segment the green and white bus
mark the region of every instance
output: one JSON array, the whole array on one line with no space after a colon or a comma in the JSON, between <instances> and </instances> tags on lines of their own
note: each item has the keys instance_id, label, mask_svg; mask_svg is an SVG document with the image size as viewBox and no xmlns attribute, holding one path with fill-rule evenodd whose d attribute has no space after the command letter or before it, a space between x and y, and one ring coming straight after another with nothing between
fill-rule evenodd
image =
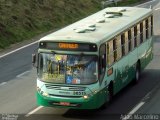
<instances>
[{"instance_id":1,"label":"green and white bus","mask_svg":"<svg viewBox=\"0 0 160 120\"><path fill-rule=\"evenodd\" d=\"M111 7L102 10L92 15L55 32L48 35L40 39L39 43L38 54L36 58L33 54L33 63L37 62L37 101L38 105L54 107L80 109L96 109L100 107L106 103L106 102L111 101L112 97L128 84L132 81L138 82L140 73L147 65L151 61L153 57L153 17L152 10L150 9L134 7Z\"/></svg>"}]
</instances>

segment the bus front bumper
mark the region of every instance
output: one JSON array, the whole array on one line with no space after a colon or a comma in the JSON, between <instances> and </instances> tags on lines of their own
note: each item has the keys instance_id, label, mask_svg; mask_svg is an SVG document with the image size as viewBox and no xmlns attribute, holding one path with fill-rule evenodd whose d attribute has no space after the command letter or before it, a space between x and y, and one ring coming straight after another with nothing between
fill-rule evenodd
<instances>
[{"instance_id":1,"label":"bus front bumper","mask_svg":"<svg viewBox=\"0 0 160 120\"><path fill-rule=\"evenodd\" d=\"M89 98L81 97L77 98L73 97L60 97L54 96L50 97L50 96L45 97L47 96L42 96L42 93L41 95L38 91L37 94L37 104L42 106L51 107L66 108L81 109L95 109L99 108L102 104L103 103L101 97L99 93L98 95L98 93L88 97Z\"/></svg>"}]
</instances>

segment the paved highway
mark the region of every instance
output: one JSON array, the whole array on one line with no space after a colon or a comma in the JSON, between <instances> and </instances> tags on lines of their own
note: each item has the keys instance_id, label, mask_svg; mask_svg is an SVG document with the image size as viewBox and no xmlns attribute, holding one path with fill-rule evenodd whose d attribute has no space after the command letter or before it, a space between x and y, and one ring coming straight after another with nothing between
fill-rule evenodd
<instances>
[{"instance_id":1,"label":"paved highway","mask_svg":"<svg viewBox=\"0 0 160 120\"><path fill-rule=\"evenodd\" d=\"M128 86L118 94L115 97L111 104L109 104L107 108L103 110L82 110L60 109L54 108L38 107L36 104L35 91L36 93L36 69L32 68L31 59L31 53L35 53L34 52L37 47L37 44L34 44L17 51L5 56L5 55L0 57L0 69L1 67L0 74L0 113L18 114L20 118L22 113L25 119L29 120L33 120L38 119L38 120L49 119L68 119L66 120L75 119L98 119L115 120L119 120L122 114L126 115L134 110L134 113L160 113L160 108L156 106L160 105L160 102L156 100L159 99L160 89L159 91L160 85L160 60L159 62L160 56L160 27L159 29L160 23L160 5L159 0L154 0L153 2L149 2L146 4L141 5L141 7L149 7L150 5L154 6L154 30L155 34L154 49L154 59L149 65L142 73L140 82L136 85L130 85ZM141 107L135 111L135 109L137 105ZM144 104L138 104L142 102Z\"/></svg>"},{"instance_id":2,"label":"paved highway","mask_svg":"<svg viewBox=\"0 0 160 120\"><path fill-rule=\"evenodd\" d=\"M155 35L154 48L154 58L152 62L148 67L148 70L154 72L155 72L155 74L152 78L151 80L158 79L156 80L160 80L160 20L159 22L160 18L160 3L156 5L154 9L155 9L154 16L156 16L157 23L155 25L155 33L156 37ZM157 85L155 85L154 89L148 93L148 94L143 100L142 98L141 104L142 102L146 103L136 112L139 114L159 114L158 118L160 119L160 100L159 102L160 98L160 82L158 82Z\"/></svg>"}]
</instances>

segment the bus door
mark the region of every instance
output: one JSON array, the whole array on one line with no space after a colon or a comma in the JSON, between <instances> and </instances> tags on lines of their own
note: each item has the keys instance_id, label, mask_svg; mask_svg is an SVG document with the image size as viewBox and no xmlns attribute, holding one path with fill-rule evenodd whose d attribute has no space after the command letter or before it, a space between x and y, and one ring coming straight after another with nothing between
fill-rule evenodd
<instances>
[{"instance_id":1,"label":"bus door","mask_svg":"<svg viewBox=\"0 0 160 120\"><path fill-rule=\"evenodd\" d=\"M106 72L106 44L102 44L100 47L99 54L99 68L98 66L99 72L99 76L100 88L104 90L105 91L107 91L107 87L105 86L106 80L105 82L106 78L105 80L106 76L105 74ZM102 99L104 103L107 99L107 94L105 94L99 97L101 97L101 101Z\"/></svg>"}]
</instances>

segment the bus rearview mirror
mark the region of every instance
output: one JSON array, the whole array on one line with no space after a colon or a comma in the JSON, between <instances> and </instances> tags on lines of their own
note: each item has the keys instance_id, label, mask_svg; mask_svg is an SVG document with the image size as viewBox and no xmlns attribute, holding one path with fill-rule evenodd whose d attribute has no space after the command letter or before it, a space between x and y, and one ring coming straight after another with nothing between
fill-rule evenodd
<instances>
[{"instance_id":1,"label":"bus rearview mirror","mask_svg":"<svg viewBox=\"0 0 160 120\"><path fill-rule=\"evenodd\" d=\"M32 63L34 67L38 67L36 65L36 54L32 54Z\"/></svg>"}]
</instances>

